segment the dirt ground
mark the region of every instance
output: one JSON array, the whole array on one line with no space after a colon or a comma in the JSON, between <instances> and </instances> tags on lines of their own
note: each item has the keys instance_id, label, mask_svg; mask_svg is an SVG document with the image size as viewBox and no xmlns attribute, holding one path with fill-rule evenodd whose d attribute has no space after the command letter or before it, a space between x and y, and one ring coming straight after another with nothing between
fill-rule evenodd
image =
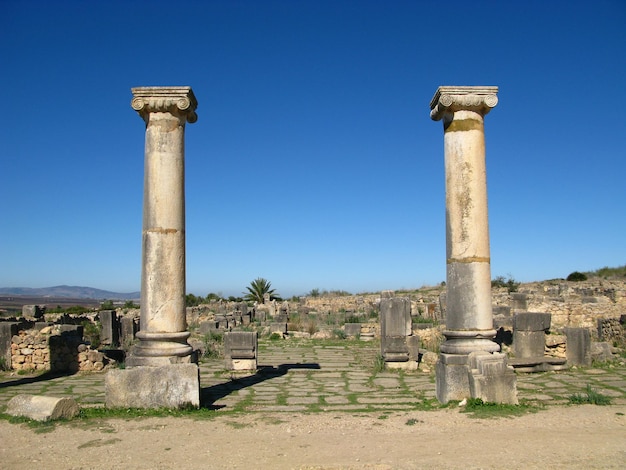
<instances>
[{"instance_id":1,"label":"dirt ground","mask_svg":"<svg viewBox=\"0 0 626 470\"><path fill-rule=\"evenodd\" d=\"M57 425L50 433L26 426L0 421L0 466L5 469L221 469L417 469L422 468L483 469L496 468L519 469L626 468L626 406L604 406L583 405L555 407L513 418L477 419L453 409L432 411L354 414L346 413L254 413L218 416L212 419L164 418L97 420Z\"/></svg>"}]
</instances>

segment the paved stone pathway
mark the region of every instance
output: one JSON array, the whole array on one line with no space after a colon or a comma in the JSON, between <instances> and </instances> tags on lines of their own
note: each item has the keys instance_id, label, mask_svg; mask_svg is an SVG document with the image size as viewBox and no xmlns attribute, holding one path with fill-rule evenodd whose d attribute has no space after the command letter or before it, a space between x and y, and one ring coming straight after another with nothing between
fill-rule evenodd
<instances>
[{"instance_id":1,"label":"paved stone pathway","mask_svg":"<svg viewBox=\"0 0 626 470\"><path fill-rule=\"evenodd\" d=\"M259 355L259 372L253 376L233 377L223 369L223 361L219 359L205 360L201 365L202 404L218 410L294 412L321 411L381 412L423 408L426 401L436 404L434 372L404 372L392 371L374 372L375 359L378 352L378 344L348 341L343 344L288 341L279 342L261 341ZM626 365L622 362L601 368L581 368L564 371L527 374L518 374L518 398L551 406L568 403L568 397L575 393L585 394L588 384L594 390L612 398L612 404L626 404ZM31 394L74 397L82 406L103 406L105 372L52 377L48 376L26 376L2 372L0 376L0 411L15 394Z\"/></svg>"}]
</instances>

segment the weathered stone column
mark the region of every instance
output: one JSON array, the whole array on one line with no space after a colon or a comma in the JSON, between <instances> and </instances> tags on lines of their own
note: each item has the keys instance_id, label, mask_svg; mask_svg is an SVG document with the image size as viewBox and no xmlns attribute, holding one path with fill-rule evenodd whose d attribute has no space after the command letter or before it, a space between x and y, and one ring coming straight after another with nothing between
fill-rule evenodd
<instances>
[{"instance_id":1,"label":"weathered stone column","mask_svg":"<svg viewBox=\"0 0 626 470\"><path fill-rule=\"evenodd\" d=\"M471 374L468 364L468 355L477 352L496 353L500 346L492 340L496 333L493 327L491 299L491 284L484 127L484 116L498 103L496 87L457 87L443 86L438 88L430 104L432 120L443 120L446 187L446 245L447 267L447 303L445 341L441 346L441 353L437 369L437 396L441 402L469 397L470 391ZM507 370L505 356L502 370ZM483 361L486 357L480 356L478 360Z\"/></svg>"},{"instance_id":2,"label":"weathered stone column","mask_svg":"<svg viewBox=\"0 0 626 470\"><path fill-rule=\"evenodd\" d=\"M106 407L141 407L145 408L199 406L199 371L196 364L191 363L192 348L187 341L190 334L187 328L185 302L185 235L184 138L185 124L196 122L197 101L190 87L141 87L132 89L133 97L131 105L146 122L145 147L142 255L141 306L140 330L136 336L140 341L133 349L126 361L127 369L110 371L105 378Z\"/></svg>"},{"instance_id":3,"label":"weathered stone column","mask_svg":"<svg viewBox=\"0 0 626 470\"><path fill-rule=\"evenodd\" d=\"M447 294L446 341L441 347L442 352L454 354L466 354L479 350L492 352L500 350L498 344L492 341L496 333L493 327L491 296L490 252L488 222L484 127L483 118L497 103L497 87L439 87L431 103L431 117L434 121L443 119L446 186L446 245L447 267Z\"/></svg>"},{"instance_id":4,"label":"weathered stone column","mask_svg":"<svg viewBox=\"0 0 626 470\"><path fill-rule=\"evenodd\" d=\"M141 87L132 89L133 97L131 105L146 122L145 147L142 254L141 304L140 330L136 336L141 342L133 350L131 365L160 365L178 362L189 362L192 348L187 342L188 336L185 311L185 231L184 168L184 134L186 122L195 123L197 102L190 87Z\"/></svg>"}]
</instances>

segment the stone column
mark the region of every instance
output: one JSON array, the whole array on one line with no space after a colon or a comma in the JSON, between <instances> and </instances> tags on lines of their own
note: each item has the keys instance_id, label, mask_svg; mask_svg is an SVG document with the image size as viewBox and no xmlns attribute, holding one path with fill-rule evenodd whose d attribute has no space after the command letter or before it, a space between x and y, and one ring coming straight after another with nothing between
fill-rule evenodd
<instances>
[{"instance_id":1,"label":"stone column","mask_svg":"<svg viewBox=\"0 0 626 470\"><path fill-rule=\"evenodd\" d=\"M146 122L145 147L142 254L141 302L140 330L136 336L141 342L134 348L130 365L161 365L180 362L189 362L193 348L186 342L190 334L187 330L185 303L185 231L184 168L184 134L186 122L194 123L197 119L196 113L197 101L190 87L141 87L132 89L133 97L131 105Z\"/></svg>"},{"instance_id":2,"label":"stone column","mask_svg":"<svg viewBox=\"0 0 626 470\"><path fill-rule=\"evenodd\" d=\"M144 181L141 299L140 331L135 336L140 340L126 360L127 369L110 369L105 380L105 406L112 408L176 408L200 406L200 391L199 368L192 360L192 347L186 342L190 334L187 330L185 304L185 218L184 195L184 132L186 122L195 123L197 102L190 87L142 87L132 89L133 97L131 105L146 122Z\"/></svg>"},{"instance_id":3,"label":"stone column","mask_svg":"<svg viewBox=\"0 0 626 470\"><path fill-rule=\"evenodd\" d=\"M497 103L497 87L439 87L431 103L431 119L443 120L446 187L446 245L447 267L447 294L446 341L441 347L442 352L454 354L466 354L479 350L492 352L500 350L498 344L492 341L495 336L491 306L491 285L485 156L484 117Z\"/></svg>"},{"instance_id":4,"label":"stone column","mask_svg":"<svg viewBox=\"0 0 626 470\"><path fill-rule=\"evenodd\" d=\"M499 345L493 341L495 334L491 303L491 284L484 127L484 117L498 102L497 87L461 87L443 86L438 88L430 104L432 120L443 120L446 187L446 245L447 267L447 303L445 341L441 346L441 352L437 369L437 396L440 401L459 400L470 396L471 371L480 369L474 365L470 368L468 358L471 353L498 353ZM504 361L500 370L507 371L505 355L488 358ZM478 361L486 360L485 356L478 356Z\"/></svg>"}]
</instances>

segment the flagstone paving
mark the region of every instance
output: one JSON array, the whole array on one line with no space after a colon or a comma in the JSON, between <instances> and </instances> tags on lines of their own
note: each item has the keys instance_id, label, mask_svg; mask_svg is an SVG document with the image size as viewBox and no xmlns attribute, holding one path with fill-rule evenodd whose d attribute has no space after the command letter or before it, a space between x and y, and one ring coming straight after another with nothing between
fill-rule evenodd
<instances>
[{"instance_id":1,"label":"flagstone paving","mask_svg":"<svg viewBox=\"0 0 626 470\"><path fill-rule=\"evenodd\" d=\"M319 411L374 411L407 410L423 407L425 402L434 401L435 393L434 372L414 371L374 371L375 359L379 351L376 343L346 341L343 345L290 341L260 343L259 370L253 375L236 377L224 370L222 359L211 359L201 362L200 369L203 405L219 410L294 412ZM626 404L626 365L623 359L600 367L586 368L573 368L565 371L528 374L520 372L517 376L519 400L551 405L566 404L574 393L585 394L588 387L611 398L613 404ZM44 375L33 376L4 372L0 374L0 411L16 394L32 394L74 398L83 406L104 406L104 380L106 372L57 376Z\"/></svg>"}]
</instances>

